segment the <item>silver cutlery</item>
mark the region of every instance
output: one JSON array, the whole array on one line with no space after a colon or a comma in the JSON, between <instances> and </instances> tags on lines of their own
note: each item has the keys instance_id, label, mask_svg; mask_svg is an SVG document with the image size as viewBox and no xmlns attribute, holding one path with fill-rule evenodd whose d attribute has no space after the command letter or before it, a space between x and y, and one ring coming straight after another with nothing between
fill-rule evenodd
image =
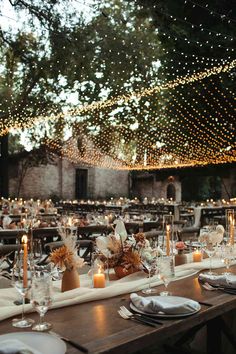
<instances>
[{"instance_id":1,"label":"silver cutlery","mask_svg":"<svg viewBox=\"0 0 236 354\"><path fill-rule=\"evenodd\" d=\"M139 318L133 315L131 316L129 316L125 314L120 310L118 310L118 313L123 319L128 320L132 320L138 323L139 323L151 326L152 327L156 327L155 323L152 322L141 318Z\"/></svg>"},{"instance_id":2,"label":"silver cutlery","mask_svg":"<svg viewBox=\"0 0 236 354\"><path fill-rule=\"evenodd\" d=\"M135 313L133 313L126 308L125 306L121 306L120 309L125 315L130 316L135 316L135 317L143 319L156 324L163 325L163 322L160 321L147 315Z\"/></svg>"},{"instance_id":3,"label":"silver cutlery","mask_svg":"<svg viewBox=\"0 0 236 354\"><path fill-rule=\"evenodd\" d=\"M61 339L65 342L76 348L82 352L84 353L88 353L88 349L77 342L74 341L66 337L62 336L61 335L56 333L52 331L48 332L48 333L60 338Z\"/></svg>"},{"instance_id":4,"label":"silver cutlery","mask_svg":"<svg viewBox=\"0 0 236 354\"><path fill-rule=\"evenodd\" d=\"M215 291L219 290L233 295L235 294L236 296L236 289L224 288L226 287L218 286L213 286L206 282L205 283L201 283L201 285L202 285L204 289L211 291Z\"/></svg>"}]
</instances>

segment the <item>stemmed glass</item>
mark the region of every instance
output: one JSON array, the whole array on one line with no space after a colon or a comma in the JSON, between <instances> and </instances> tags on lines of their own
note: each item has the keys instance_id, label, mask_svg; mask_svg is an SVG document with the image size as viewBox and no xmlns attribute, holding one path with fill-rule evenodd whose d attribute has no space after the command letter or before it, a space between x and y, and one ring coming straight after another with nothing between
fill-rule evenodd
<instances>
[{"instance_id":1,"label":"stemmed glass","mask_svg":"<svg viewBox=\"0 0 236 354\"><path fill-rule=\"evenodd\" d=\"M45 331L49 330L52 326L51 324L44 321L44 316L51 305L52 301L52 280L51 273L41 267L35 268L35 271L32 280L31 298L31 302L33 306L40 315L39 323L33 326L32 329L38 331Z\"/></svg>"},{"instance_id":2,"label":"stemmed glass","mask_svg":"<svg viewBox=\"0 0 236 354\"><path fill-rule=\"evenodd\" d=\"M174 276L173 269L173 258L170 256L164 256L162 257L161 257L158 266L159 264L159 276L163 283L166 289L166 290L161 292L160 293L161 296L167 296L172 294L167 290L167 289L168 286Z\"/></svg>"},{"instance_id":3,"label":"stemmed glass","mask_svg":"<svg viewBox=\"0 0 236 354\"><path fill-rule=\"evenodd\" d=\"M157 293L157 290L155 288L151 288L151 278L155 273L156 275L157 269L157 261L156 257L147 257L149 258L145 258L142 263L143 263L143 265L148 271L148 277L149 279L148 288L143 289L142 292L143 293L148 295L152 294Z\"/></svg>"},{"instance_id":4,"label":"stemmed glass","mask_svg":"<svg viewBox=\"0 0 236 354\"><path fill-rule=\"evenodd\" d=\"M33 239L32 246L32 255L34 263L35 264L37 264L42 258L42 244L41 239Z\"/></svg>"},{"instance_id":5,"label":"stemmed glass","mask_svg":"<svg viewBox=\"0 0 236 354\"><path fill-rule=\"evenodd\" d=\"M32 281L32 272L30 264L27 262L25 262L23 250L16 256L15 262L13 266L12 273L12 284L20 294L22 298L22 315L20 319L13 319L11 324L15 327L22 328L31 327L34 322L33 320L25 317L24 310L26 296L28 291L31 287Z\"/></svg>"},{"instance_id":6,"label":"stemmed glass","mask_svg":"<svg viewBox=\"0 0 236 354\"><path fill-rule=\"evenodd\" d=\"M208 255L209 259L209 272L208 270L207 274L211 275L215 274L212 271L212 258L215 253L215 248L213 244L209 242L207 242L202 245L202 248L207 255Z\"/></svg>"},{"instance_id":7,"label":"stemmed glass","mask_svg":"<svg viewBox=\"0 0 236 354\"><path fill-rule=\"evenodd\" d=\"M224 263L226 267L226 271L222 274L226 275L230 275L232 273L229 270L231 264L234 258L233 250L233 246L229 244L225 244L227 245L223 245L221 251L221 258Z\"/></svg>"}]
</instances>

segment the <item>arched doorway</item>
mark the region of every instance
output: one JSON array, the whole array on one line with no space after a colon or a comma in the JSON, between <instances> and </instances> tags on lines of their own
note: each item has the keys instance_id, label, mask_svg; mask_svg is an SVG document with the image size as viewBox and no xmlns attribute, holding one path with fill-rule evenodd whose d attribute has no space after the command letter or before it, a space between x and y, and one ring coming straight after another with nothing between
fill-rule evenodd
<instances>
[{"instance_id":1,"label":"arched doorway","mask_svg":"<svg viewBox=\"0 0 236 354\"><path fill-rule=\"evenodd\" d=\"M169 183L171 184L168 184L167 189L167 199L177 200L176 199L176 189L174 184L173 183Z\"/></svg>"}]
</instances>

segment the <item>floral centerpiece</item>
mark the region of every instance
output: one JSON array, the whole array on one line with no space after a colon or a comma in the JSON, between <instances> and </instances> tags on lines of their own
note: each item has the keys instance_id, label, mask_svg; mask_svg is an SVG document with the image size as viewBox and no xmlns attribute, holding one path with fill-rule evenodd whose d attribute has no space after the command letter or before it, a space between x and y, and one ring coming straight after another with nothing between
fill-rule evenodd
<instances>
[{"instance_id":1,"label":"floral centerpiece","mask_svg":"<svg viewBox=\"0 0 236 354\"><path fill-rule=\"evenodd\" d=\"M209 227L209 226L206 228L201 230L199 238L199 242L201 243L210 244L214 246L221 243L223 239L225 230L224 231L224 227L222 225L218 225L215 227Z\"/></svg>"},{"instance_id":2,"label":"floral centerpiece","mask_svg":"<svg viewBox=\"0 0 236 354\"><path fill-rule=\"evenodd\" d=\"M120 278L140 270L145 270L145 266L143 264L143 260L146 258L154 257L153 251L150 246L149 242L145 237L144 233L138 233L127 238L127 235L122 235L112 234L105 237L101 236L96 239L96 244L98 248L102 254L109 268L114 268L116 275Z\"/></svg>"},{"instance_id":3,"label":"floral centerpiece","mask_svg":"<svg viewBox=\"0 0 236 354\"><path fill-rule=\"evenodd\" d=\"M54 265L58 267L63 271L62 284L62 292L76 288L80 286L79 274L78 273L78 268L82 268L85 263L83 258L78 255L78 250L76 241L76 237L72 235L71 231L61 228L60 227L59 233L64 243L65 244L51 252L49 259Z\"/></svg>"}]
</instances>

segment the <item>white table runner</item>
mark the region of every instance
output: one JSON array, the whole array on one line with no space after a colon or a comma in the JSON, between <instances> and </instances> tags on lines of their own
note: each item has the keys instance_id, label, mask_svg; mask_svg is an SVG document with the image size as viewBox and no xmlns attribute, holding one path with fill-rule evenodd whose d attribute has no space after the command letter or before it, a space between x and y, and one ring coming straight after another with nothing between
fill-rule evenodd
<instances>
[{"instance_id":1,"label":"white table runner","mask_svg":"<svg viewBox=\"0 0 236 354\"><path fill-rule=\"evenodd\" d=\"M60 291L60 281L53 282L54 295L52 308L57 308L97 300L104 299L120 295L139 291L147 287L149 280L146 273L142 272L138 272L117 280L110 281L106 288L96 289L91 287L92 280L86 273L80 276L81 287L73 290L62 293ZM7 288L5 289L0 289L0 321L10 317L15 316L21 313L22 307L14 304L14 301L20 296L14 288ZM185 264L175 267L175 278L171 281L176 281L180 279L188 277L195 274L201 270L209 268L209 259L206 259L198 263L191 263ZM151 286L157 286L163 283L162 282L157 275L151 278ZM224 266L221 260L213 259L212 262L212 268L219 268ZM30 312L34 311L31 304L25 304L25 312Z\"/></svg>"}]
</instances>

